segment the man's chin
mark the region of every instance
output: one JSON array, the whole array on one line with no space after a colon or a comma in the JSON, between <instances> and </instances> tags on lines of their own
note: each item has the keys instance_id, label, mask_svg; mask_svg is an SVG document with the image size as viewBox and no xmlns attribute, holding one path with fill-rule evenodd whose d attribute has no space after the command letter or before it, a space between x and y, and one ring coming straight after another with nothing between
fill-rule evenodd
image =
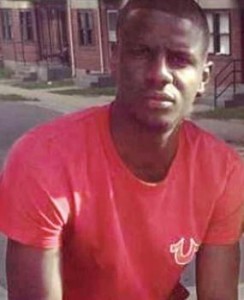
<instances>
[{"instance_id":1,"label":"man's chin","mask_svg":"<svg viewBox=\"0 0 244 300\"><path fill-rule=\"evenodd\" d=\"M169 133L174 131L174 128L178 127L179 120L175 114L168 112L164 114L160 113L162 114L151 113L146 110L136 111L130 110L130 114L129 112L130 119L137 123L141 128L145 130L149 130L160 133L160 134Z\"/></svg>"},{"instance_id":2,"label":"man's chin","mask_svg":"<svg viewBox=\"0 0 244 300\"><path fill-rule=\"evenodd\" d=\"M147 119L138 119L139 123L148 129L154 131L156 131L162 134L165 133L171 132L174 129L175 125L173 121L161 118L149 118Z\"/></svg>"}]
</instances>

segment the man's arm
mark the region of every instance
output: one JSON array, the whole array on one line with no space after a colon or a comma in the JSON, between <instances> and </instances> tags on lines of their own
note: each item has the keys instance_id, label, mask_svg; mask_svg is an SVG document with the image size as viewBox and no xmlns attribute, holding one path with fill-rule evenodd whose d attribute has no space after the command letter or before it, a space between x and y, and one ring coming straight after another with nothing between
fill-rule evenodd
<instances>
[{"instance_id":1,"label":"man's arm","mask_svg":"<svg viewBox=\"0 0 244 300\"><path fill-rule=\"evenodd\" d=\"M6 262L7 274L8 290L9 300L62 300L62 284L60 266L60 249L50 249L46 250L23 245L12 240L8 240Z\"/></svg>"},{"instance_id":2,"label":"man's arm","mask_svg":"<svg viewBox=\"0 0 244 300\"><path fill-rule=\"evenodd\" d=\"M239 274L240 254L239 243L237 243L233 245L218 246L208 245L203 245L197 255L197 263L196 267L197 277L197 290L198 300L238 300L238 280Z\"/></svg>"}]
</instances>

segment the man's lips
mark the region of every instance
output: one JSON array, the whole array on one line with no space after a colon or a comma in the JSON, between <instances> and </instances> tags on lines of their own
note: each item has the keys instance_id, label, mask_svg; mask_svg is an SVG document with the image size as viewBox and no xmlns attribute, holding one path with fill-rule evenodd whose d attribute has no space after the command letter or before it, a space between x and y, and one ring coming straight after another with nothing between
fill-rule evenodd
<instances>
[{"instance_id":1,"label":"man's lips","mask_svg":"<svg viewBox=\"0 0 244 300\"><path fill-rule=\"evenodd\" d=\"M149 106L150 108L159 109L167 109L171 108L175 104L175 100L173 96L167 93L159 93L148 96L147 98L149 101Z\"/></svg>"}]
</instances>

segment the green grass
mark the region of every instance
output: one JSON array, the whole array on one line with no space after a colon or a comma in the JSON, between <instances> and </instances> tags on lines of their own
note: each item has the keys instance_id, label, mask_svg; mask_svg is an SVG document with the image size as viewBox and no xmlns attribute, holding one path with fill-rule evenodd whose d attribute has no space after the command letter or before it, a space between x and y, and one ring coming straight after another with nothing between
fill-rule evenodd
<instances>
[{"instance_id":1,"label":"green grass","mask_svg":"<svg viewBox=\"0 0 244 300\"><path fill-rule=\"evenodd\" d=\"M66 80L55 81L43 82L24 82L16 84L14 85L16 86L27 89L31 90L38 89L45 89L56 88L65 87L69 87L74 85L73 81L70 79Z\"/></svg>"},{"instance_id":2,"label":"green grass","mask_svg":"<svg viewBox=\"0 0 244 300\"><path fill-rule=\"evenodd\" d=\"M26 98L20 95L14 94L0 94L0 101L40 101L36 98Z\"/></svg>"},{"instance_id":3,"label":"green grass","mask_svg":"<svg viewBox=\"0 0 244 300\"><path fill-rule=\"evenodd\" d=\"M244 105L243 107L229 108L217 108L214 110L207 111L203 112L194 113L193 116L194 117L198 118L217 119L222 120L239 119L244 120Z\"/></svg>"},{"instance_id":4,"label":"green grass","mask_svg":"<svg viewBox=\"0 0 244 300\"><path fill-rule=\"evenodd\" d=\"M0 68L0 79L7 79L11 78L11 77L13 74L14 73L10 70L6 68Z\"/></svg>"},{"instance_id":5,"label":"green grass","mask_svg":"<svg viewBox=\"0 0 244 300\"><path fill-rule=\"evenodd\" d=\"M97 88L93 87L95 88L74 89L70 89L59 91L54 91L51 93L55 93L63 95L75 95L92 96L103 96L101 95L110 96L114 96L116 92L116 91L115 87L111 87Z\"/></svg>"}]
</instances>

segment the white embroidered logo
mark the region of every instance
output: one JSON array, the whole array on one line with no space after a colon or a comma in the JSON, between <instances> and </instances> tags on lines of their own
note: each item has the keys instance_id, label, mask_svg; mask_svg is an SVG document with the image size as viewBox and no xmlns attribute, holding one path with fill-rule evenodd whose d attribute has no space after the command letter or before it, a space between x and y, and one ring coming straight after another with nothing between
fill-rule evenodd
<instances>
[{"instance_id":1,"label":"white embroidered logo","mask_svg":"<svg viewBox=\"0 0 244 300\"><path fill-rule=\"evenodd\" d=\"M195 253L197 252L200 245L199 244L195 242L193 238L190 238L190 245L188 251L187 250L184 254L184 244L186 244L187 243L185 239L186 238L181 238L177 243L170 245L170 253L174 254L174 258L176 263L179 265L185 265L189 263L193 258Z\"/></svg>"}]
</instances>

